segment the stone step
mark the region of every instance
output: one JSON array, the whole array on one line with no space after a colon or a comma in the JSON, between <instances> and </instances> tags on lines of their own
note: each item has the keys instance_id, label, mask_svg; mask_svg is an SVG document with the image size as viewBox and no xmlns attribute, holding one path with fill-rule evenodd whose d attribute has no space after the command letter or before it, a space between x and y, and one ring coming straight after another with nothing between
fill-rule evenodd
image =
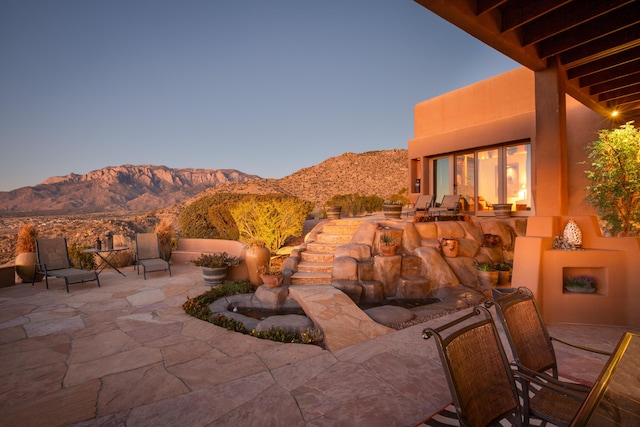
<instances>
[{"instance_id":1,"label":"stone step","mask_svg":"<svg viewBox=\"0 0 640 427\"><path fill-rule=\"evenodd\" d=\"M302 261L314 262L318 262L333 263L334 257L334 253L325 252L305 251L301 251L300 256Z\"/></svg>"},{"instance_id":2,"label":"stone step","mask_svg":"<svg viewBox=\"0 0 640 427\"><path fill-rule=\"evenodd\" d=\"M352 235L344 234L331 234L322 232L324 233L319 233L316 237L316 242L325 243L334 243L345 244L350 242L352 238Z\"/></svg>"},{"instance_id":3,"label":"stone step","mask_svg":"<svg viewBox=\"0 0 640 427\"><path fill-rule=\"evenodd\" d=\"M298 271L291 276L291 283L294 285L311 285L328 284L330 285L332 280L331 273L318 273L302 272Z\"/></svg>"},{"instance_id":4,"label":"stone step","mask_svg":"<svg viewBox=\"0 0 640 427\"><path fill-rule=\"evenodd\" d=\"M345 224L337 223L335 224L328 224L323 227L322 233L333 234L342 234L346 235L347 234L352 236L356 232L360 225L361 224Z\"/></svg>"},{"instance_id":5,"label":"stone step","mask_svg":"<svg viewBox=\"0 0 640 427\"><path fill-rule=\"evenodd\" d=\"M332 271L333 263L314 262L302 261L297 265L298 272L305 272L316 273L314 272L323 273L331 273Z\"/></svg>"},{"instance_id":6,"label":"stone step","mask_svg":"<svg viewBox=\"0 0 640 427\"><path fill-rule=\"evenodd\" d=\"M310 242L306 244L307 248L307 251L316 252L328 253L333 254L335 251L336 247L341 245L341 243L321 242Z\"/></svg>"}]
</instances>

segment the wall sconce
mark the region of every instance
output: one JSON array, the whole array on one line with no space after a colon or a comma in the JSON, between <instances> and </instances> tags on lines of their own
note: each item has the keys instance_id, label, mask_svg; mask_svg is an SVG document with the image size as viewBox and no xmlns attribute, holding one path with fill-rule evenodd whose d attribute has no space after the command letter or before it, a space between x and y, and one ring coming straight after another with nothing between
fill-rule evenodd
<instances>
[{"instance_id":1,"label":"wall sconce","mask_svg":"<svg viewBox=\"0 0 640 427\"><path fill-rule=\"evenodd\" d=\"M416 193L420 193L420 182L421 182L420 178L418 178L415 180L414 187L414 192Z\"/></svg>"}]
</instances>

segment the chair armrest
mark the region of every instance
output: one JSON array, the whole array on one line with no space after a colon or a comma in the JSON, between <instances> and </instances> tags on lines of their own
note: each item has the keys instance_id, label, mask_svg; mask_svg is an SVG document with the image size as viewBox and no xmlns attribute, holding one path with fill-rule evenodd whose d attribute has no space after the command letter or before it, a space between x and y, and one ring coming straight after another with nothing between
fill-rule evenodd
<instances>
[{"instance_id":1,"label":"chair armrest","mask_svg":"<svg viewBox=\"0 0 640 427\"><path fill-rule=\"evenodd\" d=\"M520 381L523 387L523 391L528 391L528 384L535 384L539 386L550 390L554 392L580 402L584 401L586 395L584 390L577 390L566 383L560 381L546 374L542 374L535 372L531 376L521 371L515 370L513 373L514 378Z\"/></svg>"},{"instance_id":2,"label":"chair armrest","mask_svg":"<svg viewBox=\"0 0 640 427\"><path fill-rule=\"evenodd\" d=\"M565 341L554 337L550 337L552 341L556 341L565 345L585 351L589 352L603 355L607 356L611 356L612 353L610 352L605 351L584 346L583 346Z\"/></svg>"},{"instance_id":3,"label":"chair armrest","mask_svg":"<svg viewBox=\"0 0 640 427\"><path fill-rule=\"evenodd\" d=\"M540 372L534 371L521 365L516 362L512 362L512 366L516 367L516 371L528 377L537 378L541 381L549 383L567 390L572 393L583 394L582 398L583 400L585 396L591 389L591 387L578 383L571 383L560 380L544 372Z\"/></svg>"}]
</instances>

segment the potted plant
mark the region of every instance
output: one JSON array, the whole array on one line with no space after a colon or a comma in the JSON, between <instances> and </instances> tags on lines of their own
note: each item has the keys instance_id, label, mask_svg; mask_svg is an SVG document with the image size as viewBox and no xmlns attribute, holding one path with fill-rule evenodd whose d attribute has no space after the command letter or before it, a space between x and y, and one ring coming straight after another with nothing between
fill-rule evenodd
<instances>
[{"instance_id":1,"label":"potted plant","mask_svg":"<svg viewBox=\"0 0 640 427\"><path fill-rule=\"evenodd\" d=\"M564 282L564 287L566 291L574 293L594 293L597 288L595 277L586 275L580 275L582 276L567 277Z\"/></svg>"},{"instance_id":2,"label":"potted plant","mask_svg":"<svg viewBox=\"0 0 640 427\"><path fill-rule=\"evenodd\" d=\"M275 288L281 286L283 276L282 272L279 268L269 265L264 265L259 268L259 273L264 285L269 288Z\"/></svg>"},{"instance_id":3,"label":"potted plant","mask_svg":"<svg viewBox=\"0 0 640 427\"><path fill-rule=\"evenodd\" d=\"M341 215L342 206L338 205L334 205L328 202L325 208L326 215L328 220L333 220L340 219Z\"/></svg>"},{"instance_id":4,"label":"potted plant","mask_svg":"<svg viewBox=\"0 0 640 427\"><path fill-rule=\"evenodd\" d=\"M477 271L478 280L481 287L485 289L489 289L493 288L497 285L499 277L499 273L491 262L475 262L474 265Z\"/></svg>"},{"instance_id":5,"label":"potted plant","mask_svg":"<svg viewBox=\"0 0 640 427\"><path fill-rule=\"evenodd\" d=\"M380 244L380 250L384 256L391 256L395 255L397 250L397 246L391 236L385 233L382 233L379 238Z\"/></svg>"},{"instance_id":6,"label":"potted plant","mask_svg":"<svg viewBox=\"0 0 640 427\"><path fill-rule=\"evenodd\" d=\"M36 227L33 223L26 223L21 226L18 232L16 248L15 270L23 283L33 282L35 277L35 281L41 281L44 276L40 274L35 274L35 265L37 261L36 248L35 240L38 236L38 231Z\"/></svg>"},{"instance_id":7,"label":"potted plant","mask_svg":"<svg viewBox=\"0 0 640 427\"><path fill-rule=\"evenodd\" d=\"M202 268L203 276L205 284L210 286L214 286L222 282L226 276L229 267L237 267L240 263L240 258L229 254L225 252L218 252L214 253L202 253L199 258L192 260L193 264Z\"/></svg>"},{"instance_id":8,"label":"potted plant","mask_svg":"<svg viewBox=\"0 0 640 427\"><path fill-rule=\"evenodd\" d=\"M503 262L499 262L494 264L494 268L498 271L499 275L497 286L500 287L504 287L509 285L511 281L511 276L512 268L510 264Z\"/></svg>"},{"instance_id":9,"label":"potted plant","mask_svg":"<svg viewBox=\"0 0 640 427\"><path fill-rule=\"evenodd\" d=\"M383 211L385 218L390 219L399 219L401 218L403 203L398 200L387 200L389 201L384 201L383 206Z\"/></svg>"}]
</instances>

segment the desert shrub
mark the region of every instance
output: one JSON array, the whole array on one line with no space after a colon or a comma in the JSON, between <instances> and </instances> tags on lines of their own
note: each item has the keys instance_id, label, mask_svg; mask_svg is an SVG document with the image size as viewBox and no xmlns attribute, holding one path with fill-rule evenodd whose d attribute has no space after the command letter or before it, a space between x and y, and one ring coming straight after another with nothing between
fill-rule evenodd
<instances>
[{"instance_id":1,"label":"desert shrub","mask_svg":"<svg viewBox=\"0 0 640 427\"><path fill-rule=\"evenodd\" d=\"M359 194L355 194L343 194L335 195L325 204L328 206L332 206L341 207L342 215L348 216L359 215L366 213L374 212L382 210L383 199L375 195L369 196Z\"/></svg>"},{"instance_id":2,"label":"desert shrub","mask_svg":"<svg viewBox=\"0 0 640 427\"><path fill-rule=\"evenodd\" d=\"M285 242L288 237L301 235L303 230L303 223L313 208L312 203L292 196L276 195L268 195L264 196L254 196L243 199L229 208L240 233L240 240L246 242L257 240L264 242L266 247L272 252L276 252Z\"/></svg>"},{"instance_id":3,"label":"desert shrub","mask_svg":"<svg viewBox=\"0 0 640 427\"><path fill-rule=\"evenodd\" d=\"M217 194L203 197L193 202L183 210L179 217L179 223L182 237L189 238L206 238L210 239L221 238L221 234L210 219L209 209L213 206L222 205L230 205L243 198L247 197L247 195L228 193L219 193Z\"/></svg>"},{"instance_id":4,"label":"desert shrub","mask_svg":"<svg viewBox=\"0 0 640 427\"><path fill-rule=\"evenodd\" d=\"M36 227L33 223L26 223L21 226L18 232L17 238L16 251L17 254L23 253L34 252L36 251L36 246L35 241L38 237L38 231Z\"/></svg>"},{"instance_id":5,"label":"desert shrub","mask_svg":"<svg viewBox=\"0 0 640 427\"><path fill-rule=\"evenodd\" d=\"M208 207L208 221L217 231L219 238L230 240L238 240L240 235L238 228L232 215L228 208L225 204L219 204Z\"/></svg>"},{"instance_id":6,"label":"desert shrub","mask_svg":"<svg viewBox=\"0 0 640 427\"><path fill-rule=\"evenodd\" d=\"M158 239L161 245L164 244L169 244L173 245L173 241L175 236L175 230L172 223L166 219L162 219L156 226L154 232L158 235Z\"/></svg>"},{"instance_id":7,"label":"desert shrub","mask_svg":"<svg viewBox=\"0 0 640 427\"><path fill-rule=\"evenodd\" d=\"M598 215L605 223L603 227L608 234L615 236L636 236L640 234L640 130L635 128L630 122L614 130L601 130L597 141L592 142L586 147L590 161L590 167L585 173L591 184L585 188L588 192L586 199L588 203L597 209Z\"/></svg>"},{"instance_id":8,"label":"desert shrub","mask_svg":"<svg viewBox=\"0 0 640 427\"><path fill-rule=\"evenodd\" d=\"M93 270L96 266L94 258L94 254L88 253L83 253L83 250L88 249L88 246L82 246L76 243L75 243L68 247L68 254L71 261L72 267L77 268L81 268L87 270Z\"/></svg>"}]
</instances>

